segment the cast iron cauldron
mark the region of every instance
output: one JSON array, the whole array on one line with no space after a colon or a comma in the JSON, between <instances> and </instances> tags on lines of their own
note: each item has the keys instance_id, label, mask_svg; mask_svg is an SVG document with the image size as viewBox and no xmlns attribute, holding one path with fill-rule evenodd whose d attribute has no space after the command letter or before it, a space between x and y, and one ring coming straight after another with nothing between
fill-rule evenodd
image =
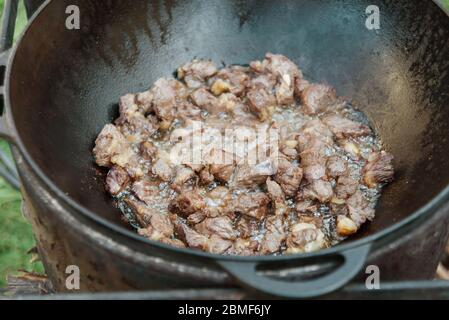
<instances>
[{"instance_id":1,"label":"cast iron cauldron","mask_svg":"<svg viewBox=\"0 0 449 320\"><path fill-rule=\"evenodd\" d=\"M171 266L182 264L184 273L190 273L190 281L175 279L182 286L191 285L195 269L197 280L201 278L198 270L217 282L226 282L229 274L241 284L264 293L287 297L314 297L328 293L347 283L360 271L369 253L410 232L421 223L432 218L448 198L449 166L449 19L433 1L376 1L380 9L381 23L379 30L368 30L365 25L367 7L373 4L372 0L336 1L297 0L287 1L131 1L60 0L48 2L37 12L24 35L12 53L7 66L4 95L6 113L1 132L14 143L25 196L36 213L33 223L40 248L56 247L78 259L73 265L94 258L82 256L88 250L66 240L95 226L95 232L84 233L105 246L113 243L127 259L125 269L114 268L114 259L90 268L112 275L109 286L103 283L103 288L117 289L117 283L145 276L147 269L132 266L141 256L125 254L131 252L156 257L153 264L159 266L154 279L142 279L142 283L153 281L170 287L174 285L169 270ZM261 58L265 52L282 53L293 59L311 80L335 85L340 95L353 98L355 104L365 111L396 160L397 178L385 191L377 209L377 218L355 237L336 247L313 254L273 257L230 257L213 255L186 249L177 249L139 237L126 225L106 194L91 153L94 140L102 127L117 117L117 99L125 93L144 90L159 77L170 74L182 63L196 57L212 58L216 63L238 64ZM305 265L323 266L318 273L313 267L298 279L276 277L266 270L289 269ZM81 30L68 30L65 26L68 5L78 5L81 13ZM67 213L59 228L44 210ZM203 278L197 285L208 285ZM63 270L63 266L57 266L51 270ZM98 248L98 256L105 254Z\"/></svg>"}]
</instances>

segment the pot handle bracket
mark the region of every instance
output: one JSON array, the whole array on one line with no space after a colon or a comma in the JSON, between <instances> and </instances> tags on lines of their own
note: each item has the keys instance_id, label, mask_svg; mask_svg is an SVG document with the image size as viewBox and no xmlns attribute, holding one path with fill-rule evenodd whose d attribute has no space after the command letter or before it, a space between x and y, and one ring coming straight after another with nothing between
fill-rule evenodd
<instances>
[{"instance_id":1,"label":"pot handle bracket","mask_svg":"<svg viewBox=\"0 0 449 320\"><path fill-rule=\"evenodd\" d=\"M6 67L8 63L9 58L14 39L15 26L16 22L19 0L6 0L4 4L3 16L1 29L0 46L0 65L1 85L0 89L1 101L1 111L0 132L0 136L12 142L13 140L7 129L6 120L4 114L4 107L5 103L4 98L4 89L5 79L7 76Z\"/></svg>"},{"instance_id":2,"label":"pot handle bracket","mask_svg":"<svg viewBox=\"0 0 449 320\"><path fill-rule=\"evenodd\" d=\"M0 121L0 137L5 139L12 143L16 142L8 127L5 112L5 87L7 72L7 67L14 40L14 36L19 0L5 0L2 21L0 39ZM6 153L2 150L0 150L0 175L15 188L19 190L20 186L17 170L14 163Z\"/></svg>"},{"instance_id":3,"label":"pot handle bracket","mask_svg":"<svg viewBox=\"0 0 449 320\"><path fill-rule=\"evenodd\" d=\"M309 280L299 281L284 281L280 279L276 279L262 275L257 272L258 262L228 261L219 261L219 264L233 276L239 283L248 288L273 296L295 299L303 299L319 297L330 293L341 288L353 279L360 271L364 265L371 248L372 243L344 251L338 254L344 261L340 266L323 276Z\"/></svg>"}]
</instances>

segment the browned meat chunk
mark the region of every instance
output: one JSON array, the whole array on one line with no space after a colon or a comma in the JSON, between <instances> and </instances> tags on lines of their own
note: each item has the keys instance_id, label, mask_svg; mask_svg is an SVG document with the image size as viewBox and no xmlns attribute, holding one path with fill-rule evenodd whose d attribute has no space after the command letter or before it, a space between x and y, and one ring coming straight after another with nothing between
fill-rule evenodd
<instances>
[{"instance_id":1,"label":"browned meat chunk","mask_svg":"<svg viewBox=\"0 0 449 320\"><path fill-rule=\"evenodd\" d=\"M205 168L200 172L199 176L200 182L202 185L208 185L214 182L215 178L213 174L209 171L209 168Z\"/></svg>"},{"instance_id":2,"label":"browned meat chunk","mask_svg":"<svg viewBox=\"0 0 449 320\"><path fill-rule=\"evenodd\" d=\"M364 136L371 134L371 129L367 126L363 124L355 122L337 114L332 114L324 117L322 121L330 128L337 138L354 137Z\"/></svg>"},{"instance_id":3,"label":"browned meat chunk","mask_svg":"<svg viewBox=\"0 0 449 320\"><path fill-rule=\"evenodd\" d=\"M210 236L215 234L226 240L236 240L236 233L233 227L232 222L230 218L225 216L226 217L210 218L205 220L196 226L196 230L200 233L204 235Z\"/></svg>"},{"instance_id":4,"label":"browned meat chunk","mask_svg":"<svg viewBox=\"0 0 449 320\"><path fill-rule=\"evenodd\" d=\"M125 187L126 187L130 180L128 173L123 168L116 166L114 166L108 173L106 180L106 187L107 191L111 193L112 195L116 195L123 191Z\"/></svg>"},{"instance_id":5,"label":"browned meat chunk","mask_svg":"<svg viewBox=\"0 0 449 320\"><path fill-rule=\"evenodd\" d=\"M347 206L350 218L359 228L363 224L368 220L370 221L374 219L375 214L374 209L371 208L361 192L357 191L355 194L350 197L347 201Z\"/></svg>"},{"instance_id":6,"label":"browned meat chunk","mask_svg":"<svg viewBox=\"0 0 449 320\"><path fill-rule=\"evenodd\" d=\"M247 69L242 67L236 66L231 67L223 69L218 72L217 77L224 82L229 85L229 91L236 96L240 96L245 90L248 85L249 77L247 73L246 74Z\"/></svg>"},{"instance_id":7,"label":"browned meat chunk","mask_svg":"<svg viewBox=\"0 0 449 320\"><path fill-rule=\"evenodd\" d=\"M301 193L299 193L297 198L296 211L300 214L308 214L317 212L318 210L317 206L310 200L304 200L303 198L303 194Z\"/></svg>"},{"instance_id":8,"label":"browned meat chunk","mask_svg":"<svg viewBox=\"0 0 449 320\"><path fill-rule=\"evenodd\" d=\"M170 203L169 210L174 213L176 213L183 217L187 217L198 212L204 211L206 207L206 203L205 203L203 198L199 195L197 191L189 191L179 195L179 196Z\"/></svg>"},{"instance_id":9,"label":"browned meat chunk","mask_svg":"<svg viewBox=\"0 0 449 320\"><path fill-rule=\"evenodd\" d=\"M342 103L337 97L335 89L329 86L320 84L313 84L308 86L302 91L301 96L301 100L303 104L303 111L309 115L313 115L328 111L335 110L341 107Z\"/></svg>"},{"instance_id":10,"label":"browned meat chunk","mask_svg":"<svg viewBox=\"0 0 449 320\"><path fill-rule=\"evenodd\" d=\"M234 165L211 165L209 171L217 180L222 182L227 183L229 182L233 174L234 170Z\"/></svg>"},{"instance_id":11,"label":"browned meat chunk","mask_svg":"<svg viewBox=\"0 0 449 320\"><path fill-rule=\"evenodd\" d=\"M154 84L151 90L153 97L153 107L156 114L161 120L166 122L165 127L168 127L167 123L171 123L175 116L176 98L176 92L173 86L173 81L177 80L168 80L164 78L161 78Z\"/></svg>"},{"instance_id":12,"label":"browned meat chunk","mask_svg":"<svg viewBox=\"0 0 449 320\"><path fill-rule=\"evenodd\" d=\"M273 254L279 252L284 243L286 239L286 234L284 217L275 215L277 216L272 216L267 218L265 228L266 228L266 232L261 242L260 253L265 255L268 254Z\"/></svg>"},{"instance_id":13,"label":"browned meat chunk","mask_svg":"<svg viewBox=\"0 0 449 320\"><path fill-rule=\"evenodd\" d=\"M158 151L157 147L154 146L154 144L148 141L145 141L140 144L140 155L141 155L143 159L150 161L154 160L156 156Z\"/></svg>"},{"instance_id":14,"label":"browned meat chunk","mask_svg":"<svg viewBox=\"0 0 449 320\"><path fill-rule=\"evenodd\" d=\"M178 78L185 81L189 88L198 88L204 85L206 80L216 74L218 70L212 61L204 60L195 60L186 64L178 69Z\"/></svg>"},{"instance_id":15,"label":"browned meat chunk","mask_svg":"<svg viewBox=\"0 0 449 320\"><path fill-rule=\"evenodd\" d=\"M285 195L280 185L274 181L273 181L269 178L266 183L269 196L274 204L275 210L275 214L278 215L285 215L288 211L288 207L286 203Z\"/></svg>"},{"instance_id":16,"label":"browned meat chunk","mask_svg":"<svg viewBox=\"0 0 449 320\"><path fill-rule=\"evenodd\" d=\"M327 176L331 177L332 178L336 178L340 176L342 176L346 174L348 169L348 162L342 158L338 156L333 156L328 159L327 164Z\"/></svg>"},{"instance_id":17,"label":"browned meat chunk","mask_svg":"<svg viewBox=\"0 0 449 320\"><path fill-rule=\"evenodd\" d=\"M237 239L227 253L230 255L248 256L252 256L255 255L259 245L257 241L252 240L248 239Z\"/></svg>"},{"instance_id":18,"label":"browned meat chunk","mask_svg":"<svg viewBox=\"0 0 449 320\"><path fill-rule=\"evenodd\" d=\"M127 160L133 156L132 151L130 147L128 142L123 135L114 125L108 124L103 129L96 140L95 147L93 151L95 157L96 163L100 166L106 167L110 167L119 160L123 164L127 164Z\"/></svg>"},{"instance_id":19,"label":"browned meat chunk","mask_svg":"<svg viewBox=\"0 0 449 320\"><path fill-rule=\"evenodd\" d=\"M324 234L317 225L318 223L312 219L311 220L295 224L290 228L290 232L287 241L287 249L286 253L292 254L317 251L325 247L326 243Z\"/></svg>"},{"instance_id":20,"label":"browned meat chunk","mask_svg":"<svg viewBox=\"0 0 449 320\"><path fill-rule=\"evenodd\" d=\"M176 168L176 172L174 180L172 186L173 189L177 191L181 191L184 185L185 184L191 180L196 177L196 175L194 171L190 168L183 166L179 166Z\"/></svg>"},{"instance_id":21,"label":"browned meat chunk","mask_svg":"<svg viewBox=\"0 0 449 320\"><path fill-rule=\"evenodd\" d=\"M240 237L245 239L250 238L257 234L257 233L259 229L259 221L258 221L247 216L242 216L237 223L236 228L237 232L238 232Z\"/></svg>"},{"instance_id":22,"label":"browned meat chunk","mask_svg":"<svg viewBox=\"0 0 449 320\"><path fill-rule=\"evenodd\" d=\"M367 186L371 188L376 188L379 184L392 182L394 178L394 172L393 161L394 157L390 154L386 152L382 151L381 153L377 152L370 154L368 161L364 169L364 181Z\"/></svg>"},{"instance_id":23,"label":"browned meat chunk","mask_svg":"<svg viewBox=\"0 0 449 320\"><path fill-rule=\"evenodd\" d=\"M187 221L190 225L195 225L200 223L204 221L207 217L207 213L205 212L197 212L193 214L188 216Z\"/></svg>"},{"instance_id":24,"label":"browned meat chunk","mask_svg":"<svg viewBox=\"0 0 449 320\"><path fill-rule=\"evenodd\" d=\"M250 85L251 88L259 88L263 89L267 92L272 92L277 82L276 76L275 76L271 74L261 74L251 80Z\"/></svg>"},{"instance_id":25,"label":"browned meat chunk","mask_svg":"<svg viewBox=\"0 0 449 320\"><path fill-rule=\"evenodd\" d=\"M295 81L295 95L300 98L302 94L303 91L309 86L310 86L310 83L306 80L302 78L297 78Z\"/></svg>"},{"instance_id":26,"label":"browned meat chunk","mask_svg":"<svg viewBox=\"0 0 449 320\"><path fill-rule=\"evenodd\" d=\"M291 76L287 74L286 74L281 77L279 84L276 87L276 98L279 105L290 105L294 103L295 102L294 93L294 82L295 80L291 78Z\"/></svg>"},{"instance_id":27,"label":"browned meat chunk","mask_svg":"<svg viewBox=\"0 0 449 320\"><path fill-rule=\"evenodd\" d=\"M149 89L148 91L142 92L137 94L135 100L142 114L145 114L151 111L152 111L153 99L153 95Z\"/></svg>"},{"instance_id":28,"label":"browned meat chunk","mask_svg":"<svg viewBox=\"0 0 449 320\"><path fill-rule=\"evenodd\" d=\"M294 81L294 79L299 77L302 78L302 74L296 65L289 59L283 55L267 53L266 58L268 63L266 67L269 71L277 76L282 78L286 75L290 76L291 80Z\"/></svg>"},{"instance_id":29,"label":"browned meat chunk","mask_svg":"<svg viewBox=\"0 0 449 320\"><path fill-rule=\"evenodd\" d=\"M335 193L337 198L340 199L346 199L351 196L358 190L359 186L359 181L356 180L352 178L344 176L342 176L338 178L338 180L337 185L335 189Z\"/></svg>"},{"instance_id":30,"label":"browned meat chunk","mask_svg":"<svg viewBox=\"0 0 449 320\"><path fill-rule=\"evenodd\" d=\"M232 241L227 240L223 239L217 235L216 236L215 234L210 237L206 243L205 251L206 251L213 254L222 254L232 247L233 243Z\"/></svg>"},{"instance_id":31,"label":"browned meat chunk","mask_svg":"<svg viewBox=\"0 0 449 320\"><path fill-rule=\"evenodd\" d=\"M275 165L272 161L268 160L252 166L245 164L237 166L235 176L232 185L236 187L243 187L254 188L266 182L267 177L274 175L277 171Z\"/></svg>"},{"instance_id":32,"label":"browned meat chunk","mask_svg":"<svg viewBox=\"0 0 449 320\"><path fill-rule=\"evenodd\" d=\"M248 105L251 111L252 112L259 117L260 121L266 121L269 117L269 108L276 106L276 100L274 96L269 94L265 89L257 87L249 90L247 94L248 100Z\"/></svg>"},{"instance_id":33,"label":"browned meat chunk","mask_svg":"<svg viewBox=\"0 0 449 320\"><path fill-rule=\"evenodd\" d=\"M315 180L309 185L304 189L304 198L307 199L317 200L323 203L332 201L333 193L332 184L329 182L321 180Z\"/></svg>"},{"instance_id":34,"label":"browned meat chunk","mask_svg":"<svg viewBox=\"0 0 449 320\"><path fill-rule=\"evenodd\" d=\"M298 165L293 163L282 157L279 157L278 171L275 176L275 180L281 187L284 193L289 197L291 197L295 195L297 191L302 180L303 175L303 171Z\"/></svg>"},{"instance_id":35,"label":"browned meat chunk","mask_svg":"<svg viewBox=\"0 0 449 320\"><path fill-rule=\"evenodd\" d=\"M191 97L194 103L203 110L207 111L211 114L216 114L227 111L225 107L221 104L219 100L206 89L205 88L201 88L194 91L191 95Z\"/></svg>"},{"instance_id":36,"label":"browned meat chunk","mask_svg":"<svg viewBox=\"0 0 449 320\"><path fill-rule=\"evenodd\" d=\"M152 170L153 174L159 177L162 181L166 182L170 182L175 176L175 171L170 162L166 157L162 156L161 156L153 163Z\"/></svg>"},{"instance_id":37,"label":"browned meat chunk","mask_svg":"<svg viewBox=\"0 0 449 320\"><path fill-rule=\"evenodd\" d=\"M205 236L200 234L194 230L184 224L180 223L179 222L176 226L176 232L179 238L180 239L189 247L194 249L205 250L207 247L208 237Z\"/></svg>"},{"instance_id":38,"label":"browned meat chunk","mask_svg":"<svg viewBox=\"0 0 449 320\"><path fill-rule=\"evenodd\" d=\"M141 230L140 234L152 240L158 241L165 238L171 238L174 233L174 227L171 221L167 215L159 214L155 213L150 216L150 220L149 225L145 228Z\"/></svg>"},{"instance_id":39,"label":"browned meat chunk","mask_svg":"<svg viewBox=\"0 0 449 320\"><path fill-rule=\"evenodd\" d=\"M265 193L261 192L251 193L241 194L238 198L233 201L232 207L234 211L245 215L255 219L260 220L264 219L268 211L268 205L270 202L270 200Z\"/></svg>"},{"instance_id":40,"label":"browned meat chunk","mask_svg":"<svg viewBox=\"0 0 449 320\"><path fill-rule=\"evenodd\" d=\"M95 156L96 162L99 166L110 167L114 164L126 169L129 174L133 177L139 177L143 175L143 171L139 162L138 156L133 150L131 145L117 128L113 125L106 125L98 137L93 152Z\"/></svg>"}]
</instances>

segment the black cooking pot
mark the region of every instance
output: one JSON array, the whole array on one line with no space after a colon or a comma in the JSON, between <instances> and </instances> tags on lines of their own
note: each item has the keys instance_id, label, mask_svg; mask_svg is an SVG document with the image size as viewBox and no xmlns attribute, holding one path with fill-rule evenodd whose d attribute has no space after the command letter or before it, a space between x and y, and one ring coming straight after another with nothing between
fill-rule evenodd
<instances>
[{"instance_id":1,"label":"black cooking pot","mask_svg":"<svg viewBox=\"0 0 449 320\"><path fill-rule=\"evenodd\" d=\"M4 97L6 113L0 133L15 144L26 164L30 167L39 187L55 196L60 203L94 223L113 232L124 244L129 239L143 250L178 261L192 261L203 266L227 271L244 285L266 293L287 297L313 297L328 293L344 285L358 273L371 249L401 236L423 221L430 218L448 198L449 166L449 18L433 1L374 1L380 10L380 29L367 28L367 8L373 4L372 0L336 1L332 0L250 1L134 1L59 0L47 2L37 13L11 55L6 70ZM386 147L395 157L396 181L386 188L378 205L376 219L361 230L358 235L335 247L315 253L274 257L231 257L214 255L187 249L178 249L140 237L125 223L105 192L101 172L94 164L92 154L93 142L103 126L117 117L119 97L126 93L146 90L154 81L173 72L179 65L196 57L211 58L217 63L238 64L262 58L265 52L282 53L296 62L310 80L335 85L339 94L353 99L354 104L365 112L382 138ZM302 281L282 281L257 271L261 270L335 261L334 267L324 274ZM81 30L66 29L67 8L71 4L80 8ZM24 185L25 189L31 190L37 186Z\"/></svg>"}]
</instances>

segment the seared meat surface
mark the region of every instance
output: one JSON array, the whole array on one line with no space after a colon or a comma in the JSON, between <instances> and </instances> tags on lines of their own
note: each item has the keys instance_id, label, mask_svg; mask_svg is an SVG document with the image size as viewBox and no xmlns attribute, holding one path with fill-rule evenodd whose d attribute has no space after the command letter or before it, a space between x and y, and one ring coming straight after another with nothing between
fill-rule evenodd
<instances>
[{"instance_id":1,"label":"seared meat surface","mask_svg":"<svg viewBox=\"0 0 449 320\"><path fill-rule=\"evenodd\" d=\"M112 124L106 125L97 138L93 152L97 165L109 169L105 179L106 191L114 197L118 206L141 236L180 248L189 248L219 254L252 256L302 253L316 251L336 244L357 232L363 224L375 218L375 205L383 187L394 179L393 156L384 150L380 140L349 102L338 96L336 90L328 85L309 82L295 63L283 55L268 53L264 60L251 62L248 67L234 66L219 68L210 60L195 60L179 67L176 78L161 78L147 91L123 96L119 102L120 117Z\"/></svg>"}]
</instances>

